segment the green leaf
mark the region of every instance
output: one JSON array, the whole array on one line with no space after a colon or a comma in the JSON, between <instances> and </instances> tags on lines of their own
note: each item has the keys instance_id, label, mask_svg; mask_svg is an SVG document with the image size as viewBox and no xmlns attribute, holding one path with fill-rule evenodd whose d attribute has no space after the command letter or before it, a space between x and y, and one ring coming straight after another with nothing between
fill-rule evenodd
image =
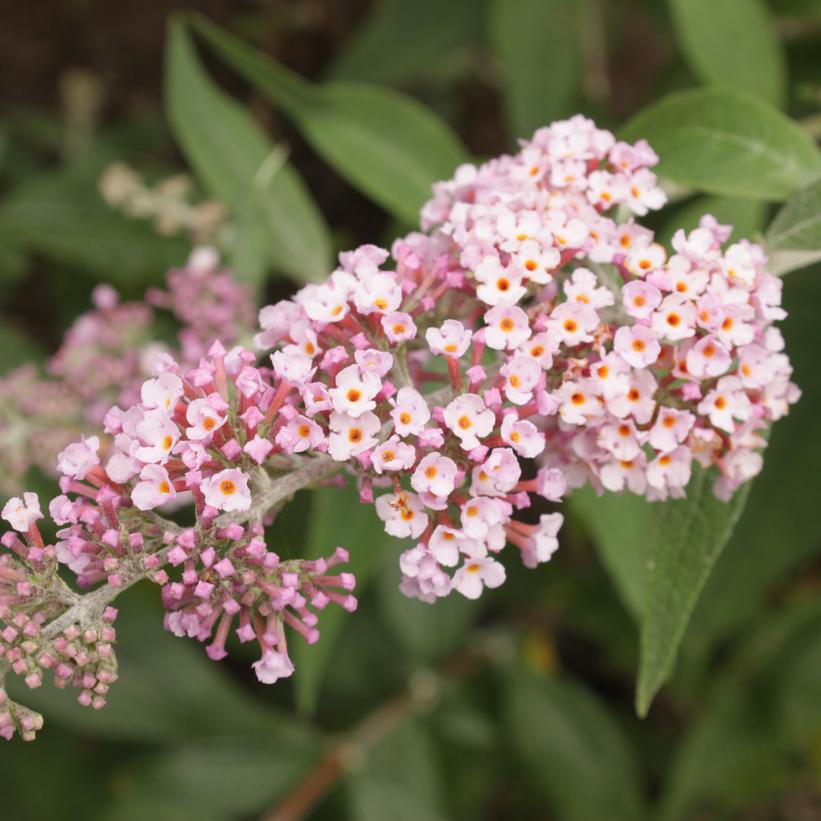
<instances>
[{"instance_id":1,"label":"green leaf","mask_svg":"<svg viewBox=\"0 0 821 821\"><path fill-rule=\"evenodd\" d=\"M492 0L489 24L489 31L493 48L500 64L508 126L512 137L519 138L530 137L536 129L571 113L575 107L579 73L579 35L578 4L575 0Z\"/></svg>"},{"instance_id":2,"label":"green leaf","mask_svg":"<svg viewBox=\"0 0 821 821\"><path fill-rule=\"evenodd\" d=\"M240 817L255 817L276 802L303 777L318 758L321 747L309 734L281 736L272 733L268 739L212 740L201 746L188 745L148 757L137 765L130 761L127 769L117 775L118 798L102 816L102 821L231 821Z\"/></svg>"},{"instance_id":3,"label":"green leaf","mask_svg":"<svg viewBox=\"0 0 821 821\"><path fill-rule=\"evenodd\" d=\"M196 29L222 59L293 118L305 138L322 157L350 182L397 217L417 223L419 209L430 196L432 183L450 177L455 167L466 160L466 151L448 126L420 103L395 91L371 85L341 82L315 86L198 16L193 19Z\"/></svg>"},{"instance_id":4,"label":"green leaf","mask_svg":"<svg viewBox=\"0 0 821 821\"><path fill-rule=\"evenodd\" d=\"M360 821L443 821L447 818L444 810L441 785L429 737L418 723L407 721L396 728L371 749L363 762L347 779L347 792L351 818Z\"/></svg>"},{"instance_id":5,"label":"green leaf","mask_svg":"<svg viewBox=\"0 0 821 821\"><path fill-rule=\"evenodd\" d=\"M7 195L0 205L0 243L7 248L37 252L54 260L76 266L100 279L122 287L140 288L151 282L160 282L166 270L185 261L188 251L188 243L180 237L164 237L157 234L148 222L126 217L111 208L102 199L97 189L101 165L95 162L41 175L21 184Z\"/></svg>"},{"instance_id":6,"label":"green leaf","mask_svg":"<svg viewBox=\"0 0 821 821\"><path fill-rule=\"evenodd\" d=\"M450 0L446 4L436 0L414 0L413 4L402 0L381 0L331 66L326 79L394 84L424 80L438 81L456 65L469 69L469 50L477 43L481 31L482 13L486 0ZM408 48L407 43L413 43L413 48Z\"/></svg>"},{"instance_id":7,"label":"green leaf","mask_svg":"<svg viewBox=\"0 0 821 821\"><path fill-rule=\"evenodd\" d=\"M388 553L396 556L396 541L386 533L372 506L361 504L355 487L349 481L345 488L332 487L317 489L311 493L311 506L304 548L301 554L307 559L330 555L338 545L350 551L350 565L346 569L355 574L357 583L355 594L359 596ZM346 621L354 617L338 606L331 604L321 613L319 627L322 636L315 645L307 645L300 637L294 637L289 649L298 672L294 677L297 705L301 711L312 713L316 708L320 690L336 643Z\"/></svg>"},{"instance_id":8,"label":"green leaf","mask_svg":"<svg viewBox=\"0 0 821 821\"><path fill-rule=\"evenodd\" d=\"M767 232L766 246L770 261L768 269L774 273L781 274L809 265L821 259L821 181L816 181L792 196L776 215Z\"/></svg>"},{"instance_id":9,"label":"green leaf","mask_svg":"<svg viewBox=\"0 0 821 821\"><path fill-rule=\"evenodd\" d=\"M743 510L750 487L750 482L738 490L728 504L718 500L712 492L713 477L709 471L698 470L687 488L687 498L658 504L653 511L647 541L644 581L644 604L642 613L640 662L636 694L636 707L639 714L645 716L654 697L672 671L678 649L695 605L714 565L728 540Z\"/></svg>"},{"instance_id":10,"label":"green leaf","mask_svg":"<svg viewBox=\"0 0 821 821\"><path fill-rule=\"evenodd\" d=\"M639 621L643 608L644 586L643 581L646 552L647 535L653 513L653 505L638 495L607 493L599 497L590 486L574 493L569 500L570 506L581 518L593 537L600 558L612 580L623 603L634 617Z\"/></svg>"},{"instance_id":11,"label":"green leaf","mask_svg":"<svg viewBox=\"0 0 821 821\"><path fill-rule=\"evenodd\" d=\"M285 162L263 131L243 108L215 86L199 62L191 39L181 21L172 21L169 31L166 61L166 100L169 122L179 144L201 181L213 195L227 203L240 223L238 240L266 238L271 265L303 281L320 280L331 268L331 241L322 216L297 172ZM242 273L249 279L260 275L258 258L241 255L235 258L248 267Z\"/></svg>"},{"instance_id":12,"label":"green leaf","mask_svg":"<svg viewBox=\"0 0 821 821\"><path fill-rule=\"evenodd\" d=\"M784 103L786 79L785 59L767 8L761 0L668 0L679 45L691 69L704 83L753 93L778 106Z\"/></svg>"},{"instance_id":13,"label":"green leaf","mask_svg":"<svg viewBox=\"0 0 821 821\"><path fill-rule=\"evenodd\" d=\"M22 690L16 677L7 682L22 701L43 713L45 719L100 738L153 742L191 741L196 738L210 738L220 735L233 735L248 739L276 732L286 733L293 730L293 724L252 699L229 678L219 664L208 659L202 645L193 640L177 638L162 628L162 611L155 588L138 587L125 593L117 603L120 614L117 623L118 639L116 647L120 678L112 687L106 708L98 712L76 704L76 691L56 689L48 685L33 691Z\"/></svg>"},{"instance_id":14,"label":"green leaf","mask_svg":"<svg viewBox=\"0 0 821 821\"><path fill-rule=\"evenodd\" d=\"M513 751L523 766L533 788L550 803L555 817L567 821L588 821L607 818L611 821L637 821L645 816L638 765L632 746L603 704L590 692L574 681L556 678L539 678L523 668L514 668L507 674L504 711Z\"/></svg>"},{"instance_id":15,"label":"green leaf","mask_svg":"<svg viewBox=\"0 0 821 821\"><path fill-rule=\"evenodd\" d=\"M758 97L740 92L718 89L706 89L674 93L653 104L635 116L625 127L621 136L629 140L646 138L660 157L657 173L677 183L710 193L767 200L782 200L821 174L821 154L811 139L793 122Z\"/></svg>"}]
</instances>

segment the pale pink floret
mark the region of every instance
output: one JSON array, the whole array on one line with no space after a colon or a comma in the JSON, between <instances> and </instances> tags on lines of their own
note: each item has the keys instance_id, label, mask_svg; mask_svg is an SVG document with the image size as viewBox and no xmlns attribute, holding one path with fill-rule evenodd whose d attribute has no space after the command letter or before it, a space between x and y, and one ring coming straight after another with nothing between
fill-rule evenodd
<instances>
[{"instance_id":1,"label":"pale pink floret","mask_svg":"<svg viewBox=\"0 0 821 821\"><path fill-rule=\"evenodd\" d=\"M140 473L140 481L136 484L131 492L131 498L137 508L144 511L153 509L176 497L176 492L167 470L159 465L151 464L145 466Z\"/></svg>"},{"instance_id":2,"label":"pale pink floret","mask_svg":"<svg viewBox=\"0 0 821 821\"><path fill-rule=\"evenodd\" d=\"M482 398L475 394L463 394L450 402L444 411L444 421L450 431L460 440L461 446L464 450L471 450L479 446L479 440L489 435L496 423L495 415L492 410L487 408Z\"/></svg>"},{"instance_id":3,"label":"pale pink floret","mask_svg":"<svg viewBox=\"0 0 821 821\"><path fill-rule=\"evenodd\" d=\"M27 532L37 520L43 518L37 493L25 492L22 497L14 497L8 500L2 511L2 518L9 523L12 528L23 533Z\"/></svg>"},{"instance_id":4,"label":"pale pink floret","mask_svg":"<svg viewBox=\"0 0 821 821\"><path fill-rule=\"evenodd\" d=\"M221 511L244 511L250 508L252 500L247 476L240 469L225 469L202 481L201 489L204 495L206 504Z\"/></svg>"},{"instance_id":5,"label":"pale pink floret","mask_svg":"<svg viewBox=\"0 0 821 821\"><path fill-rule=\"evenodd\" d=\"M488 557L481 558L477 557L466 561L464 565L456 571L453 577L453 588L467 598L476 599L480 597L484 588L496 588L505 582L506 574L504 566L492 558Z\"/></svg>"},{"instance_id":6,"label":"pale pink floret","mask_svg":"<svg viewBox=\"0 0 821 821\"><path fill-rule=\"evenodd\" d=\"M429 328L426 332L425 337L431 352L435 355L443 355L458 358L464 354L471 343L472 333L458 320L448 319L438 328Z\"/></svg>"},{"instance_id":7,"label":"pale pink floret","mask_svg":"<svg viewBox=\"0 0 821 821\"><path fill-rule=\"evenodd\" d=\"M78 480L83 480L92 468L100 464L98 453L100 446L99 437L94 436L86 438L81 438L79 442L71 443L58 455L57 466L60 473Z\"/></svg>"}]
</instances>

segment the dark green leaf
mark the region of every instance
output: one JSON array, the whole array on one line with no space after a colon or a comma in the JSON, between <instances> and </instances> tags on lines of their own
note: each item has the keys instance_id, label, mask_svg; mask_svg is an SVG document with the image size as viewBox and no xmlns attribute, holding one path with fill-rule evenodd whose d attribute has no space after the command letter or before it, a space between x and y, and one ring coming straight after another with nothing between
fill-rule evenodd
<instances>
[{"instance_id":1,"label":"dark green leaf","mask_svg":"<svg viewBox=\"0 0 821 821\"><path fill-rule=\"evenodd\" d=\"M166 100L170 124L181 147L198 176L213 195L227 203L240 223L237 240L243 243L250 235L258 245L260 238L266 239L271 261L275 267L304 281L322 279L330 270L331 243L324 221L299 175L286 162L262 130L244 109L216 87L201 66L190 38L181 22L174 21L169 32L166 75ZM235 258L248 268L241 273L247 278L260 273L258 259L243 253Z\"/></svg>"},{"instance_id":2,"label":"dark green leaf","mask_svg":"<svg viewBox=\"0 0 821 821\"><path fill-rule=\"evenodd\" d=\"M539 678L521 668L515 668L508 674L505 707L506 723L514 751L523 766L533 788L551 804L555 817L567 821L588 821L607 818L611 821L638 821L645 815L637 761L630 743L601 702L579 684L569 680L554 678Z\"/></svg>"},{"instance_id":3,"label":"dark green leaf","mask_svg":"<svg viewBox=\"0 0 821 821\"><path fill-rule=\"evenodd\" d=\"M680 46L691 69L705 83L754 93L779 107L784 102L786 73L784 56L767 9L762 0L669 0L672 16Z\"/></svg>"},{"instance_id":4,"label":"dark green leaf","mask_svg":"<svg viewBox=\"0 0 821 821\"><path fill-rule=\"evenodd\" d=\"M511 136L517 138L530 137L536 129L573 112L579 77L579 36L581 28L578 16L579 4L574 0L492 0L489 27L492 44L501 67L506 112Z\"/></svg>"},{"instance_id":5,"label":"dark green leaf","mask_svg":"<svg viewBox=\"0 0 821 821\"><path fill-rule=\"evenodd\" d=\"M729 538L743 510L750 487L749 483L739 489L729 503L718 500L712 492L713 477L708 471L698 471L688 486L686 499L665 502L654 509L648 534L644 580L644 602L641 626L641 651L636 696L636 707L640 715L645 716L653 698L672 671L677 652L694 607L714 565Z\"/></svg>"},{"instance_id":6,"label":"dark green leaf","mask_svg":"<svg viewBox=\"0 0 821 821\"><path fill-rule=\"evenodd\" d=\"M416 223L419 209L430 196L432 182L451 176L456 166L466 159L465 150L446 124L418 102L394 91L376 86L343 82L316 87L198 16L195 20L196 29L223 60L286 111L296 122L306 139L320 155L350 182L398 217Z\"/></svg>"},{"instance_id":7,"label":"dark green leaf","mask_svg":"<svg viewBox=\"0 0 821 821\"><path fill-rule=\"evenodd\" d=\"M821 175L821 153L809 137L793 122L758 97L740 92L717 89L704 89L671 94L640 112L624 128L622 136L630 140L646 138L659 155L658 173L674 182L710 193L768 200L787 199L795 190Z\"/></svg>"}]
</instances>

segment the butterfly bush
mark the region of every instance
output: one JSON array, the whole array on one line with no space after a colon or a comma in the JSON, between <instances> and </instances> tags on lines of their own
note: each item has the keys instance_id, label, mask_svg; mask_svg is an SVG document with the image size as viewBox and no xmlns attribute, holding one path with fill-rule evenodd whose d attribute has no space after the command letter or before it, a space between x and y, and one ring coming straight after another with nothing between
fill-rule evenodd
<instances>
[{"instance_id":1,"label":"butterfly bush","mask_svg":"<svg viewBox=\"0 0 821 821\"><path fill-rule=\"evenodd\" d=\"M652 169L658 158L645 141L627 145L581 116L538 130L516 155L458 168L452 180L437 184L421 215L421 229L396 241L390 251L369 244L340 255L339 266L327 279L260 311L254 350L216 340L205 350L193 343L182 358L161 352L135 398L109 409L102 422L107 439L83 437L58 455L61 493L48 507L58 529L55 544L45 546L35 523L43 514L33 493L11 500L2 514L15 530L2 539L9 552L0 561L0 661L35 687L50 668L58 686L76 685L81 703L100 707L116 674L112 601L120 590L146 576L161 585L167 630L205 642L211 659L224 658L229 634L259 644L255 673L265 683L292 675L286 633L317 641L319 612L329 605L355 610L354 576L341 569L349 556L342 547L323 560L283 559L266 545L265 528L294 491L343 471L355 478L362 502L373 505L388 534L414 543L399 556L402 593L429 603L454 592L473 599L503 583L511 550L529 568L548 561L557 549L562 513L546 511L577 487L637 493L652 501L684 497L694 465L713 470L715 494L725 500L760 470L768 423L783 416L799 394L776 322L783 318L780 281L767 273L763 249L744 240L728 245L731 229L707 215L693 232L677 231L668 250L637 220L666 202ZM31 737L40 718L7 699L0 706L0 732ZM54 575L59 562L94 591L81 597ZM160 514L189 502L194 508L194 525L181 526ZM195 325L200 310L192 293L188 321Z\"/></svg>"}]
</instances>

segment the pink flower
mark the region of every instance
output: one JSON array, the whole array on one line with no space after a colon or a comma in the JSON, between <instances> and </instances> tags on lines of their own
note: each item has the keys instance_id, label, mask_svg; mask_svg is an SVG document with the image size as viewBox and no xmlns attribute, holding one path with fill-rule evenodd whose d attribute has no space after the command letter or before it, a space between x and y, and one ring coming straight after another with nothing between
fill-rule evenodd
<instances>
[{"instance_id":1,"label":"pink flower","mask_svg":"<svg viewBox=\"0 0 821 821\"><path fill-rule=\"evenodd\" d=\"M677 446L685 441L695 422L695 416L687 411L671 409L662 409L659 414L656 421L649 434L649 442L656 451L667 452L674 450Z\"/></svg>"},{"instance_id":2,"label":"pink flower","mask_svg":"<svg viewBox=\"0 0 821 821\"><path fill-rule=\"evenodd\" d=\"M206 503L210 506L223 511L244 511L249 509L252 501L247 477L240 469L225 469L203 480L201 487Z\"/></svg>"},{"instance_id":3,"label":"pink flower","mask_svg":"<svg viewBox=\"0 0 821 821\"><path fill-rule=\"evenodd\" d=\"M525 420L519 420L516 413L508 413L503 418L501 429L501 437L519 455L525 458L535 458L545 449L545 437L532 422Z\"/></svg>"},{"instance_id":4,"label":"pink flower","mask_svg":"<svg viewBox=\"0 0 821 821\"><path fill-rule=\"evenodd\" d=\"M561 256L557 249L534 239L526 239L515 252L512 262L513 269L517 272L519 276L537 284L544 285L550 283L553 277L551 272L560 264Z\"/></svg>"},{"instance_id":5,"label":"pink flower","mask_svg":"<svg viewBox=\"0 0 821 821\"><path fill-rule=\"evenodd\" d=\"M427 329L425 337L431 352L436 355L445 355L456 358L461 357L470 345L472 334L460 321L449 319L444 322L441 327Z\"/></svg>"},{"instance_id":6,"label":"pink flower","mask_svg":"<svg viewBox=\"0 0 821 821\"><path fill-rule=\"evenodd\" d=\"M14 497L8 500L2 511L2 518L9 523L12 528L25 534L32 527L37 520L43 518L37 493L25 492L22 498Z\"/></svg>"},{"instance_id":7,"label":"pink flower","mask_svg":"<svg viewBox=\"0 0 821 821\"><path fill-rule=\"evenodd\" d=\"M384 471L397 471L410 469L416 461L416 451L413 446L401 441L398 436L394 435L373 450L371 454L371 462L376 473L381 475Z\"/></svg>"},{"instance_id":8,"label":"pink flower","mask_svg":"<svg viewBox=\"0 0 821 821\"><path fill-rule=\"evenodd\" d=\"M151 410L146 413L136 427L137 434L143 444L135 450L134 455L143 462L150 463L164 463L168 458L173 447L180 438L180 431L176 424L161 410Z\"/></svg>"},{"instance_id":9,"label":"pink flower","mask_svg":"<svg viewBox=\"0 0 821 821\"><path fill-rule=\"evenodd\" d=\"M186 434L189 439L198 440L211 440L215 431L220 429L226 423L226 417L220 415L214 406L214 400L205 398L192 400L186 410L186 418L189 423Z\"/></svg>"},{"instance_id":10,"label":"pink flower","mask_svg":"<svg viewBox=\"0 0 821 821\"><path fill-rule=\"evenodd\" d=\"M695 331L696 310L694 304L688 300L681 299L677 294L666 296L652 317L652 327L656 334L671 341L678 341L694 335Z\"/></svg>"},{"instance_id":11,"label":"pink flower","mask_svg":"<svg viewBox=\"0 0 821 821\"><path fill-rule=\"evenodd\" d=\"M661 291L653 285L641 280L633 280L625 285L622 291L622 302L628 314L637 319L647 319L659 305L662 299Z\"/></svg>"},{"instance_id":12,"label":"pink flower","mask_svg":"<svg viewBox=\"0 0 821 821\"><path fill-rule=\"evenodd\" d=\"M402 491L397 494L387 494L377 498L375 504L377 514L384 523L386 532L398 538L418 538L424 531L428 524L428 518L423 506L415 494Z\"/></svg>"},{"instance_id":13,"label":"pink flower","mask_svg":"<svg viewBox=\"0 0 821 821\"><path fill-rule=\"evenodd\" d=\"M390 413L396 433L401 436L406 436L419 433L430 419L430 410L425 400L418 391L410 387L403 387L398 392L394 400L394 406Z\"/></svg>"},{"instance_id":14,"label":"pink flower","mask_svg":"<svg viewBox=\"0 0 821 821\"><path fill-rule=\"evenodd\" d=\"M441 497L447 497L454 489L458 467L450 457L442 456L437 453L430 453L420 461L411 477L411 485L416 492L421 494L428 493Z\"/></svg>"},{"instance_id":15,"label":"pink flower","mask_svg":"<svg viewBox=\"0 0 821 821\"><path fill-rule=\"evenodd\" d=\"M91 469L100 464L98 453L100 445L99 437L94 436L82 439L78 442L70 444L57 457L57 467L61 474L79 480L83 480Z\"/></svg>"},{"instance_id":16,"label":"pink flower","mask_svg":"<svg viewBox=\"0 0 821 821\"><path fill-rule=\"evenodd\" d=\"M582 343L593 341L592 333L599 326L599 317L595 310L584 303L574 302L564 302L557 306L551 314L548 323L549 330L566 346L573 347Z\"/></svg>"},{"instance_id":17,"label":"pink flower","mask_svg":"<svg viewBox=\"0 0 821 821\"><path fill-rule=\"evenodd\" d=\"M518 460L510 448L495 448L484 462L473 469L472 475L471 494L479 496L504 496L511 492L518 482L521 476L521 468Z\"/></svg>"},{"instance_id":18,"label":"pink flower","mask_svg":"<svg viewBox=\"0 0 821 821\"><path fill-rule=\"evenodd\" d=\"M365 350L359 350L355 351L354 358L363 375L371 375L380 379L388 374L393 365L394 359L392 354L388 352L370 348Z\"/></svg>"},{"instance_id":19,"label":"pink flower","mask_svg":"<svg viewBox=\"0 0 821 821\"><path fill-rule=\"evenodd\" d=\"M350 365L338 373L336 379L336 387L330 389L329 393L334 410L341 414L356 418L368 411L372 411L376 406L374 399L382 387L381 379L375 373L362 371L358 365Z\"/></svg>"},{"instance_id":20,"label":"pink flower","mask_svg":"<svg viewBox=\"0 0 821 821\"><path fill-rule=\"evenodd\" d=\"M511 504L501 499L476 496L463 506L461 513L461 523L463 532L470 538L482 540L486 538L492 529L508 520L512 510Z\"/></svg>"},{"instance_id":21,"label":"pink flower","mask_svg":"<svg viewBox=\"0 0 821 821\"><path fill-rule=\"evenodd\" d=\"M354 418L347 414L334 412L330 416L330 433L328 441L328 452L335 461L345 461L352 457L360 454L376 445L378 441L374 435L380 431L381 425L378 417L371 412L367 411Z\"/></svg>"},{"instance_id":22,"label":"pink flower","mask_svg":"<svg viewBox=\"0 0 821 821\"><path fill-rule=\"evenodd\" d=\"M277 376L295 385L303 385L311 379L316 371L313 360L309 357L301 353L286 354L281 351L276 351L271 357L273 369Z\"/></svg>"},{"instance_id":23,"label":"pink flower","mask_svg":"<svg viewBox=\"0 0 821 821\"><path fill-rule=\"evenodd\" d=\"M176 497L176 493L167 470L162 466L154 464L148 464L140 471L140 481L136 484L131 492L131 498L137 508L144 511L153 509Z\"/></svg>"},{"instance_id":24,"label":"pink flower","mask_svg":"<svg viewBox=\"0 0 821 821\"><path fill-rule=\"evenodd\" d=\"M686 367L689 374L698 379L709 378L719 376L728 370L732 361L730 354L715 336L709 335L699 340L689 351L686 358Z\"/></svg>"},{"instance_id":25,"label":"pink flower","mask_svg":"<svg viewBox=\"0 0 821 821\"><path fill-rule=\"evenodd\" d=\"M564 284L563 289L569 302L579 302L597 310L614 304L615 298L612 292L609 288L601 286L598 278L593 272L586 268L577 268Z\"/></svg>"},{"instance_id":26,"label":"pink flower","mask_svg":"<svg viewBox=\"0 0 821 821\"><path fill-rule=\"evenodd\" d=\"M523 405L532 400L533 391L538 385L542 372L541 368L536 360L530 357L519 355L508 360L499 371L505 379L504 388L505 396L516 405Z\"/></svg>"},{"instance_id":27,"label":"pink flower","mask_svg":"<svg viewBox=\"0 0 821 821\"><path fill-rule=\"evenodd\" d=\"M326 440L321 427L314 421L305 416L297 415L279 430L275 437L276 444L288 453L300 453L310 449L315 450Z\"/></svg>"},{"instance_id":28,"label":"pink flower","mask_svg":"<svg viewBox=\"0 0 821 821\"><path fill-rule=\"evenodd\" d=\"M484 588L495 588L504 583L506 576L504 566L490 557L469 559L453 576L453 588L467 598L472 599L479 599Z\"/></svg>"},{"instance_id":29,"label":"pink flower","mask_svg":"<svg viewBox=\"0 0 821 821\"><path fill-rule=\"evenodd\" d=\"M182 380L176 375L165 371L156 378L144 382L141 388L141 397L143 405L150 409L159 409L167 412L172 410L176 402L182 394Z\"/></svg>"},{"instance_id":30,"label":"pink flower","mask_svg":"<svg viewBox=\"0 0 821 821\"><path fill-rule=\"evenodd\" d=\"M714 389L708 393L698 406L698 412L709 417L711 424L731 434L735 431L736 425L734 420L745 421L752 416L752 406L740 380L734 376L725 376L720 379Z\"/></svg>"},{"instance_id":31,"label":"pink flower","mask_svg":"<svg viewBox=\"0 0 821 821\"><path fill-rule=\"evenodd\" d=\"M618 329L614 337L614 350L631 366L638 369L648 367L657 361L661 350L661 346L655 333L649 328L643 325L634 325L629 327L625 326Z\"/></svg>"},{"instance_id":32,"label":"pink flower","mask_svg":"<svg viewBox=\"0 0 821 821\"><path fill-rule=\"evenodd\" d=\"M487 325L485 329L485 342L492 350L511 350L520 346L532 333L527 316L520 307L509 305L497 305L484 314L484 318Z\"/></svg>"},{"instance_id":33,"label":"pink flower","mask_svg":"<svg viewBox=\"0 0 821 821\"><path fill-rule=\"evenodd\" d=\"M679 447L670 452L662 454L649 463L646 470L647 482L651 487L664 492L669 491L674 498L679 498L683 496L683 490L690 481L692 456L689 450L683 447Z\"/></svg>"},{"instance_id":34,"label":"pink flower","mask_svg":"<svg viewBox=\"0 0 821 821\"><path fill-rule=\"evenodd\" d=\"M526 293L526 289L521 283L519 272L509 270L502 265L498 257L494 255L485 257L475 269L474 276L479 284L477 288L477 297L486 304L493 306L501 304L513 304L519 301Z\"/></svg>"},{"instance_id":35,"label":"pink flower","mask_svg":"<svg viewBox=\"0 0 821 821\"><path fill-rule=\"evenodd\" d=\"M283 678L289 678L293 673L295 668L287 653L266 649L260 659L252 664L254 670L258 680L262 683L268 684L272 684Z\"/></svg>"},{"instance_id":36,"label":"pink flower","mask_svg":"<svg viewBox=\"0 0 821 821\"><path fill-rule=\"evenodd\" d=\"M538 524L531 533L527 544L522 553L523 561L529 568L548 561L559 548L558 533L563 523L563 517L561 513L541 514Z\"/></svg>"},{"instance_id":37,"label":"pink flower","mask_svg":"<svg viewBox=\"0 0 821 821\"><path fill-rule=\"evenodd\" d=\"M415 338L417 331L416 326L410 314L399 312L393 312L382 315L380 322L383 329L389 341L396 344Z\"/></svg>"},{"instance_id":38,"label":"pink flower","mask_svg":"<svg viewBox=\"0 0 821 821\"><path fill-rule=\"evenodd\" d=\"M464 394L457 397L448 404L444 411L444 421L448 428L460 441L463 450L471 450L479 446L479 439L488 436L495 426L495 414L487 408L481 397L475 394Z\"/></svg>"}]
</instances>

